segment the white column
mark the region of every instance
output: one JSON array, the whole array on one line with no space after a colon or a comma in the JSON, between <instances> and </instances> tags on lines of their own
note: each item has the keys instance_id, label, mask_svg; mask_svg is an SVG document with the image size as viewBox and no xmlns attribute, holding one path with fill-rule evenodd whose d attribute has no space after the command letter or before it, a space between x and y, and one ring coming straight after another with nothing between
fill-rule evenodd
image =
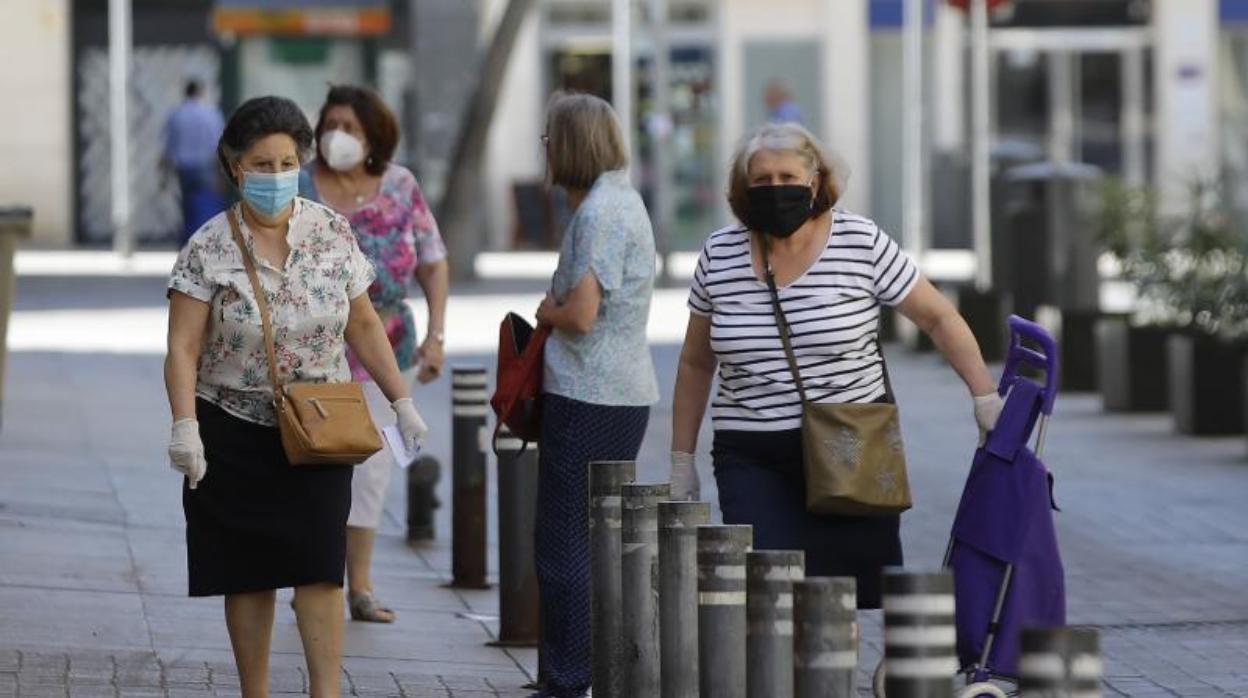
<instances>
[{"instance_id":1,"label":"white column","mask_svg":"<svg viewBox=\"0 0 1248 698\"><path fill-rule=\"evenodd\" d=\"M124 256L130 256L134 246L130 215L128 92L128 77L131 49L130 29L131 13L131 0L109 0L110 149L111 177L111 219L114 235L114 249Z\"/></svg>"},{"instance_id":2,"label":"white column","mask_svg":"<svg viewBox=\"0 0 1248 698\"><path fill-rule=\"evenodd\" d=\"M966 141L966 118L963 95L965 95L965 38L964 15L961 11L942 2L937 2L934 9L932 91L935 98L930 100L934 149L944 152L962 150Z\"/></svg>"},{"instance_id":3,"label":"white column","mask_svg":"<svg viewBox=\"0 0 1248 698\"><path fill-rule=\"evenodd\" d=\"M627 153L633 153L632 143L634 139L632 53L631 48L631 0L612 0L611 9L612 33L612 100L622 128ZM632 171L635 180L638 168L633 167Z\"/></svg>"},{"instance_id":4,"label":"white column","mask_svg":"<svg viewBox=\"0 0 1248 698\"><path fill-rule=\"evenodd\" d=\"M1076 159L1075 152L1076 144L1075 63L1076 57L1073 53L1063 50L1056 50L1047 53L1048 69L1049 116L1049 133L1047 147L1048 159L1053 162L1066 163Z\"/></svg>"},{"instance_id":5,"label":"white column","mask_svg":"<svg viewBox=\"0 0 1248 698\"><path fill-rule=\"evenodd\" d=\"M923 129L924 121L923 76L923 0L906 0L904 8L903 63L903 102L904 116L902 140L903 160L903 237L906 249L914 259L921 259L925 245L924 234L924 190L926 185Z\"/></svg>"},{"instance_id":6,"label":"white column","mask_svg":"<svg viewBox=\"0 0 1248 698\"><path fill-rule=\"evenodd\" d=\"M971 0L972 126L972 214L973 244L976 255L976 287L982 292L992 287L992 264L990 216L990 105L991 99L988 0Z\"/></svg>"},{"instance_id":7,"label":"white column","mask_svg":"<svg viewBox=\"0 0 1248 698\"><path fill-rule=\"evenodd\" d=\"M1147 182L1146 163L1146 128L1144 120L1145 104L1145 69L1144 50L1140 48L1131 48L1121 54L1122 109L1120 127L1122 142L1124 180L1128 186L1137 187L1142 186Z\"/></svg>"},{"instance_id":8,"label":"white column","mask_svg":"<svg viewBox=\"0 0 1248 698\"><path fill-rule=\"evenodd\" d=\"M823 38L824 84L824 113L827 126L823 137L828 145L846 159L853 174L841 205L856 212L869 214L871 198L870 125L871 96L870 91L870 55L869 50L870 30L867 0L823 0L826 31Z\"/></svg>"},{"instance_id":9,"label":"white column","mask_svg":"<svg viewBox=\"0 0 1248 698\"><path fill-rule=\"evenodd\" d=\"M1153 10L1156 141L1155 182L1159 188L1161 205L1164 211L1179 212L1186 208L1189 188L1193 180L1215 176L1221 164L1218 135L1220 128L1217 103L1218 4L1216 0L1153 0Z\"/></svg>"},{"instance_id":10,"label":"white column","mask_svg":"<svg viewBox=\"0 0 1248 698\"><path fill-rule=\"evenodd\" d=\"M667 0L650 0L651 33L653 44L653 83L651 87L653 98L653 109L647 126L653 143L652 154L655 184L652 190L653 217L658 251L662 258L662 277L664 281L670 279L669 254L672 248L672 225L673 221L672 192L672 159L668 151L673 124L670 112L670 49L667 33L669 13Z\"/></svg>"}]
</instances>

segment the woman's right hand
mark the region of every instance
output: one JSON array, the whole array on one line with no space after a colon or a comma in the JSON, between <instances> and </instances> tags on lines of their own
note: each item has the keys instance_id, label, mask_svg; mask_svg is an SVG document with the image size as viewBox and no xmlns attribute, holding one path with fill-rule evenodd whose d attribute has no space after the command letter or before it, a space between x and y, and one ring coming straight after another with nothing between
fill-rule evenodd
<instances>
[{"instance_id":1,"label":"woman's right hand","mask_svg":"<svg viewBox=\"0 0 1248 698\"><path fill-rule=\"evenodd\" d=\"M687 500L696 501L700 499L700 483L696 468L696 459L694 454L680 451L671 451L670 456L671 466L670 483L672 500Z\"/></svg>"},{"instance_id":2,"label":"woman's right hand","mask_svg":"<svg viewBox=\"0 0 1248 698\"><path fill-rule=\"evenodd\" d=\"M171 435L168 452L172 468L186 476L191 490L195 490L206 473L207 466L202 441L200 437L198 422L192 418L183 418L175 421L172 426Z\"/></svg>"}]
</instances>

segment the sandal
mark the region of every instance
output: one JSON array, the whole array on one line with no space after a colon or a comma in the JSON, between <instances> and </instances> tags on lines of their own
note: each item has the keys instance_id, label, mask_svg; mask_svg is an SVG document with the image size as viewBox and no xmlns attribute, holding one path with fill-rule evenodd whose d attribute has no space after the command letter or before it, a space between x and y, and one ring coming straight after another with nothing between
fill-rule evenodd
<instances>
[{"instance_id":1,"label":"sandal","mask_svg":"<svg viewBox=\"0 0 1248 698\"><path fill-rule=\"evenodd\" d=\"M379 623L392 623L395 619L395 612L391 609L383 606L371 592L348 594L350 618L356 621Z\"/></svg>"}]
</instances>

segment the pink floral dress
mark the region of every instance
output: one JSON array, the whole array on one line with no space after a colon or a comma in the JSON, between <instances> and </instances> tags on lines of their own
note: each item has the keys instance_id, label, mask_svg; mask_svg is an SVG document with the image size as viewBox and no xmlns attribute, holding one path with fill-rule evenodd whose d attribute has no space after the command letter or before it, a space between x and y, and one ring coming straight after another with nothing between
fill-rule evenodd
<instances>
[{"instance_id":1,"label":"pink floral dress","mask_svg":"<svg viewBox=\"0 0 1248 698\"><path fill-rule=\"evenodd\" d=\"M446 257L446 249L434 218L413 174L402 166L391 164L383 174L378 195L354 211L342 213L348 218L361 250L374 264L377 276L367 292L384 324L400 369L407 370L417 364L417 334L412 310L407 303L408 285L417 267L439 261ZM301 196L320 201L312 176L312 165L307 165L301 179ZM349 348L347 355L354 381L366 381L371 379Z\"/></svg>"}]
</instances>

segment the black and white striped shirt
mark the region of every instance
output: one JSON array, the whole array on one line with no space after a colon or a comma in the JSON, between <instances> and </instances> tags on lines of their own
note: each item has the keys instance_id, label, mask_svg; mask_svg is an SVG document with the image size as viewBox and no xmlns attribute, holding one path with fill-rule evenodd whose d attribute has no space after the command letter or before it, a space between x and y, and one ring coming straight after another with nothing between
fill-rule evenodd
<instances>
[{"instance_id":1,"label":"black and white striped shirt","mask_svg":"<svg viewBox=\"0 0 1248 698\"><path fill-rule=\"evenodd\" d=\"M905 299L920 277L915 263L871 220L835 209L827 247L819 259L793 283L779 288L779 297L791 330L793 347L809 400L817 402L871 402L885 393L877 335L880 303L893 307ZM688 306L693 314L711 318L710 345L719 362L719 388L711 405L715 430L776 431L800 428L801 403L778 333L767 285L752 272L750 234L739 225L714 232L704 245L693 280Z\"/></svg>"}]
</instances>

